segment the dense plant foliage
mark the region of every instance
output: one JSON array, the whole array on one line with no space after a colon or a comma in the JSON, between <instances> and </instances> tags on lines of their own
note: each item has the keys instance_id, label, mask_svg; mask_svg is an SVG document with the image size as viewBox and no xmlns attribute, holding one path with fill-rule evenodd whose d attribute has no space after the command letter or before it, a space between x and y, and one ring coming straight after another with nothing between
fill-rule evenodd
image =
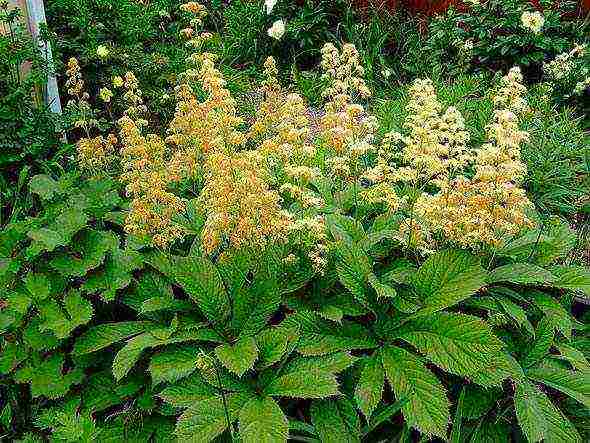
<instances>
[{"instance_id":1,"label":"dense plant foliage","mask_svg":"<svg viewBox=\"0 0 590 443\"><path fill-rule=\"evenodd\" d=\"M34 174L44 171L58 172L61 168L55 157L63 159L60 141L60 121L44 107L41 93L47 79L48 69L39 49L24 30L17 10L9 10L7 2L0 2L0 29L4 30L0 35L0 53L4 56L0 57L0 169L2 173L0 181L0 223L4 224L8 220L13 219L30 208L30 201L24 197L21 191L26 187L26 183Z\"/></svg>"},{"instance_id":2,"label":"dense plant foliage","mask_svg":"<svg viewBox=\"0 0 590 443\"><path fill-rule=\"evenodd\" d=\"M14 441L327 441L361 441L580 442L589 440L590 392L588 210L590 151L588 136L571 110L556 111L544 84L529 91L517 65L494 77L462 75L452 80L421 78L394 88L402 72L377 73L390 68L378 27L367 33L349 17L342 35L356 36L361 44L329 42L318 47L319 67L307 77L293 67L295 86L308 85L307 92L285 84L277 59L260 55L277 51L284 64L294 55L288 33L302 30L321 37L324 16L270 1L207 8L197 3L153 2L145 9L124 0L96 5L80 2L79 29L93 30L93 14L119 15L130 21L104 24L122 32L75 43L64 58L62 89L76 166L69 171L37 170L25 186L31 210L2 224L0 235L0 436ZM259 87L246 106L239 83L255 84L251 77L232 77L245 60L262 60ZM126 63L141 60L140 51L175 52L179 65L161 70ZM415 66L404 63L405 74L421 72L419 48L406 51ZM159 7L169 12L162 34L151 34ZM300 25L274 25L285 14L299 14ZM256 42L269 38L265 47L243 46L245 32ZM73 8L73 1L55 0L48 8ZM373 86L392 88L387 95L374 93Z\"/></svg>"},{"instance_id":3,"label":"dense plant foliage","mask_svg":"<svg viewBox=\"0 0 590 443\"><path fill-rule=\"evenodd\" d=\"M436 61L449 73L484 69L505 70L515 65L523 66L528 80L537 82L543 80L550 82L553 88L559 89L556 97L558 102L580 101L587 110L590 81L590 61L587 50L589 32L587 20L574 19L580 8L576 1L539 1L536 5L526 0L483 1L467 1L468 7L461 10L451 9L431 22L428 45L436 55Z\"/></svg>"}]
</instances>

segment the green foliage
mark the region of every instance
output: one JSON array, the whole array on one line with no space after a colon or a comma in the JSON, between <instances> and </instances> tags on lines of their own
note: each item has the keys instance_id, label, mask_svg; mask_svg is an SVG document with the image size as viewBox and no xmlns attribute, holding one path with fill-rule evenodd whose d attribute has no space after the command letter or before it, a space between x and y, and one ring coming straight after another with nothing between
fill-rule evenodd
<instances>
[{"instance_id":1,"label":"green foliage","mask_svg":"<svg viewBox=\"0 0 590 443\"><path fill-rule=\"evenodd\" d=\"M6 4L0 2L0 28L4 30L0 35L0 222L1 226L29 212L32 204L26 184L32 176L41 172L49 172L58 173L63 170L65 155L70 152L71 146L62 146L60 133L62 124L59 117L51 113L44 104L42 99L48 75L53 68L47 64L38 43L32 40L22 25L19 9L7 8Z\"/></svg>"},{"instance_id":2,"label":"green foliage","mask_svg":"<svg viewBox=\"0 0 590 443\"><path fill-rule=\"evenodd\" d=\"M306 441L336 442L445 440L454 442L549 441L587 441L590 436L590 350L587 303L590 298L590 273L580 259L572 259L579 238L570 225L551 215L580 216L587 194L587 136L567 111L557 113L539 98L540 110L526 118L531 139L523 154L529 166L528 188L542 214L538 228L521 234L494 251L445 249L424 256L402 244L394 234L401 220L356 201L360 186L317 180L309 186L327 201L317 213L326 223L326 267L323 273L285 263L289 253L306 254L301 245L273 244L263 250L231 249L205 257L197 237L201 224L197 198L189 203L190 236L166 250L157 250L125 232L121 223L129 204L119 183L108 178L55 173L50 167L28 180L28 170L20 176L32 216L13 217L0 231L0 435L11 441L222 441L267 442ZM246 66L272 53L297 61L301 70L314 66L319 41L338 35L356 43L374 84L388 79L382 71L391 69L398 80L424 71L415 24L403 26L403 16L375 16L361 25L349 10L343 22L340 2L304 2L303 8L280 0L269 16L260 2L216 3L206 26L223 31L227 38L212 42L230 62ZM186 50L177 37L181 22L176 2L161 0L144 5L130 0L90 1L55 0L48 4L51 25L62 33L59 44L62 56L77 55L83 60L91 90L129 69L140 71L150 105L163 89L171 90L174 74L183 69ZM458 78L440 85L442 102L459 106L475 141L482 141L492 108L485 76ZM380 103L384 130L401 128L406 88L395 89L395 100ZM265 31L279 17L288 19L284 40L274 42ZM111 45L108 62L95 55L98 44ZM165 121L170 104L154 108ZM193 198L194 189L183 182L179 187ZM554 29L559 18L551 15L547 29ZM167 63L157 63L156 55L167 58ZM390 57L400 57L399 67Z\"/></svg>"},{"instance_id":3,"label":"green foliage","mask_svg":"<svg viewBox=\"0 0 590 443\"><path fill-rule=\"evenodd\" d=\"M473 48L466 61L468 65L504 70L515 65L529 66L534 69L529 72L533 78L538 77L540 66L542 62L570 49L573 43L584 43L585 24L572 18L578 5L571 1L560 2L554 7L551 1L541 0L543 23L540 32L536 33L524 26L521 19L523 12L536 13L534 5L529 2L518 0L508 0L484 2L475 2L464 12L451 8L447 13L436 18L431 24L429 45L438 56L437 61L445 60L452 62L448 67L456 69L461 55L463 45L468 41L473 42Z\"/></svg>"}]
</instances>

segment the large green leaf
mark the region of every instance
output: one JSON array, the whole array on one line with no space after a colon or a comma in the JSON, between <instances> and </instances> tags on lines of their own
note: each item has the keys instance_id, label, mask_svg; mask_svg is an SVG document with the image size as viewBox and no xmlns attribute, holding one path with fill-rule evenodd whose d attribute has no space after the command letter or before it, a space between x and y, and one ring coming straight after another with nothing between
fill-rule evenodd
<instances>
[{"instance_id":1,"label":"large green leaf","mask_svg":"<svg viewBox=\"0 0 590 443\"><path fill-rule=\"evenodd\" d=\"M301 358L295 360L285 367L282 374L270 381L263 391L268 395L275 396L282 396L296 398L323 398L338 394L338 384L334 373L350 366L354 360L345 354L341 353L328 356Z\"/></svg>"},{"instance_id":2,"label":"large green leaf","mask_svg":"<svg viewBox=\"0 0 590 443\"><path fill-rule=\"evenodd\" d=\"M379 353L365 359L355 390L355 398L357 403L367 420L369 420L373 412L379 403L381 399L385 378L385 374Z\"/></svg>"},{"instance_id":3,"label":"large green leaf","mask_svg":"<svg viewBox=\"0 0 590 443\"><path fill-rule=\"evenodd\" d=\"M199 443L211 441L220 435L227 429L228 425L227 420L229 416L230 422L236 421L239 412L242 408L251 398L249 394L237 393L226 395L225 401L219 396L197 401L180 416L176 426L175 433L179 441Z\"/></svg>"},{"instance_id":4,"label":"large green leaf","mask_svg":"<svg viewBox=\"0 0 590 443\"><path fill-rule=\"evenodd\" d=\"M580 436L576 429L571 423L551 402L544 393L538 390L535 386L528 382L516 383L514 398L516 413L519 424L529 442L534 443L542 441L551 442L565 442L578 443L582 441Z\"/></svg>"},{"instance_id":5,"label":"large green leaf","mask_svg":"<svg viewBox=\"0 0 590 443\"><path fill-rule=\"evenodd\" d=\"M535 339L531 344L522 361L522 367L531 367L543 359L549 352L554 340L555 331L554 323L549 317L545 316L538 322L535 334Z\"/></svg>"},{"instance_id":6,"label":"large green leaf","mask_svg":"<svg viewBox=\"0 0 590 443\"><path fill-rule=\"evenodd\" d=\"M253 368L255 362L258 356L258 350L254 338L250 337L243 337L233 344L222 344L215 349L215 353L224 366L231 371L239 376L241 376L247 371Z\"/></svg>"},{"instance_id":7,"label":"large green leaf","mask_svg":"<svg viewBox=\"0 0 590 443\"><path fill-rule=\"evenodd\" d=\"M486 284L487 274L475 257L465 251L453 250L446 250L430 256L412 277L411 281L417 292L421 296L424 307L415 315L425 315L453 306L470 297Z\"/></svg>"},{"instance_id":8,"label":"large green leaf","mask_svg":"<svg viewBox=\"0 0 590 443\"><path fill-rule=\"evenodd\" d=\"M528 263L515 263L499 267L490 272L488 279L488 283L506 282L518 284L527 284L531 285L540 284L549 284L556 280L555 276L549 271L541 267Z\"/></svg>"},{"instance_id":9,"label":"large green leaf","mask_svg":"<svg viewBox=\"0 0 590 443\"><path fill-rule=\"evenodd\" d=\"M314 401L310 409L311 419L316 432L323 443L347 443L360 442L360 423L355 409L346 398L334 400L332 399Z\"/></svg>"},{"instance_id":10,"label":"large green leaf","mask_svg":"<svg viewBox=\"0 0 590 443\"><path fill-rule=\"evenodd\" d=\"M571 371L563 369L551 368L538 368L528 370L526 373L528 377L562 392L578 401L587 408L590 408L590 372L584 371Z\"/></svg>"},{"instance_id":11,"label":"large green leaf","mask_svg":"<svg viewBox=\"0 0 590 443\"><path fill-rule=\"evenodd\" d=\"M31 393L34 398L43 396L53 400L65 396L73 384L78 384L83 380L84 372L77 368L64 373L65 356L61 354L55 354L42 361L34 360L28 365L20 369L15 376L15 380L20 383L27 382L31 384Z\"/></svg>"},{"instance_id":12,"label":"large green leaf","mask_svg":"<svg viewBox=\"0 0 590 443\"><path fill-rule=\"evenodd\" d=\"M207 319L214 323L222 322L227 319L230 313L230 305L229 298L220 275L212 262L205 258L197 257L177 257L174 261L174 276L179 284L195 302Z\"/></svg>"},{"instance_id":13,"label":"large green leaf","mask_svg":"<svg viewBox=\"0 0 590 443\"><path fill-rule=\"evenodd\" d=\"M269 397L257 397L249 400L242 408L239 413L239 429L241 441L245 443L273 443L286 442L288 437L289 430L288 421L281 409L273 399Z\"/></svg>"},{"instance_id":14,"label":"large green leaf","mask_svg":"<svg viewBox=\"0 0 590 443\"><path fill-rule=\"evenodd\" d=\"M118 247L119 241L113 233L90 230L84 230L75 237L75 242L72 246L71 251L58 253L50 262L50 266L64 276L81 277L85 275L89 270L96 268L102 263L107 252Z\"/></svg>"},{"instance_id":15,"label":"large green leaf","mask_svg":"<svg viewBox=\"0 0 590 443\"><path fill-rule=\"evenodd\" d=\"M203 377L200 372L194 372L189 376L167 387L157 395L168 403L176 407L189 407L198 402L204 400L209 399L218 395L218 389L209 384Z\"/></svg>"},{"instance_id":16,"label":"large green leaf","mask_svg":"<svg viewBox=\"0 0 590 443\"><path fill-rule=\"evenodd\" d=\"M170 336L160 335L157 330L143 333L132 338L123 346L115 356L112 367L113 374L117 380L123 378L135 365L143 352L156 346L194 341L211 341L211 336L208 329L193 329L191 330L181 331Z\"/></svg>"},{"instance_id":17,"label":"large green leaf","mask_svg":"<svg viewBox=\"0 0 590 443\"><path fill-rule=\"evenodd\" d=\"M553 285L559 288L569 289L583 292L588 297L590 297L590 269L585 267L577 266L556 266L551 269L551 272L557 277Z\"/></svg>"},{"instance_id":18,"label":"large green leaf","mask_svg":"<svg viewBox=\"0 0 590 443\"><path fill-rule=\"evenodd\" d=\"M381 350L382 363L388 380L397 398L407 397L408 401L402 408L403 414L409 426L413 427L428 435L435 435L445 439L448 425L450 420L450 404L443 386L439 380L428 370L420 359L407 351L397 347L389 346Z\"/></svg>"},{"instance_id":19,"label":"large green leaf","mask_svg":"<svg viewBox=\"0 0 590 443\"><path fill-rule=\"evenodd\" d=\"M281 300L281 295L276 281L269 273L262 271L257 272L251 285L241 287L241 288L234 291L232 327L239 332L239 336L250 336L254 335L264 328L268 321L276 312L279 307Z\"/></svg>"},{"instance_id":20,"label":"large green leaf","mask_svg":"<svg viewBox=\"0 0 590 443\"><path fill-rule=\"evenodd\" d=\"M358 323L349 321L344 321L340 324L325 320L316 313L307 311L300 311L288 317L282 324L286 326L291 325L294 327L298 327L301 335L298 345L297 350L304 355L323 355L339 351L359 349L368 349L375 348L377 344L376 340L371 337L366 329Z\"/></svg>"},{"instance_id":21,"label":"large green leaf","mask_svg":"<svg viewBox=\"0 0 590 443\"><path fill-rule=\"evenodd\" d=\"M139 334L147 330L155 324L149 322L130 321L128 322L122 322L104 323L93 327L77 339L74 348L74 354L79 355L85 354L99 350L109 346L112 344Z\"/></svg>"},{"instance_id":22,"label":"large green leaf","mask_svg":"<svg viewBox=\"0 0 590 443\"><path fill-rule=\"evenodd\" d=\"M196 370L199 348L191 345L187 346L175 346L163 350L153 355L150 361L149 369L154 385L165 381L174 382L190 374Z\"/></svg>"},{"instance_id":23,"label":"large green leaf","mask_svg":"<svg viewBox=\"0 0 590 443\"><path fill-rule=\"evenodd\" d=\"M455 374L468 377L489 366L497 354L501 352L503 344L492 332L487 324L477 317L463 314L451 313L437 313L424 317L420 317L407 323L400 329L399 337L411 344L424 354L434 363L444 369Z\"/></svg>"},{"instance_id":24,"label":"large green leaf","mask_svg":"<svg viewBox=\"0 0 590 443\"><path fill-rule=\"evenodd\" d=\"M337 251L338 259L336 268L339 279L343 286L347 288L360 303L366 304L366 298L365 287L368 277L372 270L370 261L366 253L356 244L347 244L340 241L337 245Z\"/></svg>"},{"instance_id":25,"label":"large green leaf","mask_svg":"<svg viewBox=\"0 0 590 443\"><path fill-rule=\"evenodd\" d=\"M136 251L129 249L115 249L106 257L103 268L90 273L82 288L89 292L100 292L103 299L108 302L114 300L118 290L125 288L131 283L132 277L132 272L143 267L143 260L141 255Z\"/></svg>"},{"instance_id":26,"label":"large green leaf","mask_svg":"<svg viewBox=\"0 0 590 443\"><path fill-rule=\"evenodd\" d=\"M84 298L77 292L71 292L64 297L63 304L63 308L53 299L46 300L37 307L43 322L40 327L41 331L48 330L54 333L56 337L60 339L69 336L72 331L79 326L89 322L93 315L93 308L91 303Z\"/></svg>"}]
</instances>

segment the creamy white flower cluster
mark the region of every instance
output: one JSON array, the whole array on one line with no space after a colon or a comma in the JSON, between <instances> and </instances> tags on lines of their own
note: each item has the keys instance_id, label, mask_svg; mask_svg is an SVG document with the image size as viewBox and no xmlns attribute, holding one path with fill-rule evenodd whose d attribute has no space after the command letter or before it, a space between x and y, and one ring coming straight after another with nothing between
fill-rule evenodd
<instances>
[{"instance_id":1,"label":"creamy white flower cluster","mask_svg":"<svg viewBox=\"0 0 590 443\"><path fill-rule=\"evenodd\" d=\"M525 29L529 30L535 34L539 34L541 31L545 22L545 18L541 13L537 11L534 12L524 11L521 17L521 21L522 25Z\"/></svg>"}]
</instances>

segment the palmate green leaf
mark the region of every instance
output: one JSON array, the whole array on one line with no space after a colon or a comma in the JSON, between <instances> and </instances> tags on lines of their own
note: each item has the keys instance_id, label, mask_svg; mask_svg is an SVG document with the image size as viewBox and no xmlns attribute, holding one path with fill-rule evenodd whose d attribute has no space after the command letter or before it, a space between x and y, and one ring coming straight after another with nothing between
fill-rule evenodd
<instances>
[{"instance_id":1,"label":"palmate green leaf","mask_svg":"<svg viewBox=\"0 0 590 443\"><path fill-rule=\"evenodd\" d=\"M477 317L463 314L451 313L438 313L415 319L403 325L399 333L399 338L411 344L424 354L435 364L447 371L455 374L468 377L489 366L493 360L494 356L501 352L503 344L492 332L487 324Z\"/></svg>"},{"instance_id":2,"label":"palmate green leaf","mask_svg":"<svg viewBox=\"0 0 590 443\"><path fill-rule=\"evenodd\" d=\"M368 421L381 400L385 379L385 374L380 355L377 353L363 360L363 365L357 385L356 384L354 395L358 406L365 416Z\"/></svg>"},{"instance_id":3,"label":"palmate green leaf","mask_svg":"<svg viewBox=\"0 0 590 443\"><path fill-rule=\"evenodd\" d=\"M70 252L62 252L57 254L50 262L51 267L64 276L79 277L83 277L89 270L99 267L108 251L118 248L119 241L113 233L90 230L84 230L76 236Z\"/></svg>"},{"instance_id":4,"label":"palmate green leaf","mask_svg":"<svg viewBox=\"0 0 590 443\"><path fill-rule=\"evenodd\" d=\"M444 439L446 438L446 432L450 419L450 404L443 386L433 373L427 369L420 359L407 351L397 347L390 346L381 349L381 357L386 376L397 398L407 398L408 402L402 408L403 415L409 426L413 427L426 434L438 436Z\"/></svg>"},{"instance_id":5,"label":"palmate green leaf","mask_svg":"<svg viewBox=\"0 0 590 443\"><path fill-rule=\"evenodd\" d=\"M243 337L233 344L222 344L215 349L215 353L216 355L225 367L240 377L247 371L253 368L255 362L258 357L258 350L255 339L252 337Z\"/></svg>"},{"instance_id":6,"label":"palmate green leaf","mask_svg":"<svg viewBox=\"0 0 590 443\"><path fill-rule=\"evenodd\" d=\"M529 285L542 284L549 284L555 281L556 277L549 271L541 267L528 263L516 263L506 265L496 268L490 272L487 282L492 283L504 282Z\"/></svg>"},{"instance_id":7,"label":"palmate green leaf","mask_svg":"<svg viewBox=\"0 0 590 443\"><path fill-rule=\"evenodd\" d=\"M551 272L555 275L556 279L553 283L555 287L580 291L585 294L585 296L590 298L590 271L588 268L579 266L555 266L551 268Z\"/></svg>"},{"instance_id":8,"label":"palmate green leaf","mask_svg":"<svg viewBox=\"0 0 590 443\"><path fill-rule=\"evenodd\" d=\"M93 352L102 349L120 341L142 333L155 326L152 322L129 321L131 322L122 322L104 323L91 328L76 340L73 351L75 355L81 355Z\"/></svg>"},{"instance_id":9,"label":"palmate green leaf","mask_svg":"<svg viewBox=\"0 0 590 443\"><path fill-rule=\"evenodd\" d=\"M63 302L63 309L55 300L51 299L43 301L38 307L39 313L43 321L40 327L40 331L51 331L59 339L68 337L75 328L89 322L93 315L93 308L91 303L85 299L77 292L71 292L64 297Z\"/></svg>"},{"instance_id":10,"label":"palmate green leaf","mask_svg":"<svg viewBox=\"0 0 590 443\"><path fill-rule=\"evenodd\" d=\"M224 402L221 396L217 396L196 402L183 413L178 419L175 431L178 440L187 443L192 442L197 443L210 442L224 432L228 426L227 419L228 415L231 422L236 420L240 411L248 401L252 399L251 394L237 393L226 395L226 401Z\"/></svg>"},{"instance_id":11,"label":"palmate green leaf","mask_svg":"<svg viewBox=\"0 0 590 443\"><path fill-rule=\"evenodd\" d=\"M465 251L453 250L446 250L430 256L412 277L411 281L417 292L422 298L424 307L414 315L426 315L455 305L473 295L486 284L487 274L475 257Z\"/></svg>"},{"instance_id":12,"label":"palmate green leaf","mask_svg":"<svg viewBox=\"0 0 590 443\"><path fill-rule=\"evenodd\" d=\"M239 432L241 440L245 443L271 443L286 442L288 437L289 429L288 421L282 410L272 398L268 397L257 397L249 400L241 409L238 416L239 424Z\"/></svg>"},{"instance_id":13,"label":"palmate green leaf","mask_svg":"<svg viewBox=\"0 0 590 443\"><path fill-rule=\"evenodd\" d=\"M313 402L310 410L311 420L318 435L323 443L347 443L360 442L360 422L356 411L347 398L336 399L318 400Z\"/></svg>"},{"instance_id":14,"label":"palmate green leaf","mask_svg":"<svg viewBox=\"0 0 590 443\"><path fill-rule=\"evenodd\" d=\"M215 397L219 394L219 390L207 382L203 377L200 372L194 372L189 376L167 387L158 394L159 397L168 403L176 407L189 407L197 402Z\"/></svg>"},{"instance_id":15,"label":"palmate green leaf","mask_svg":"<svg viewBox=\"0 0 590 443\"><path fill-rule=\"evenodd\" d=\"M76 368L65 373L63 369L65 358L63 354L55 354L42 361L33 360L31 364L17 371L15 377L15 381L22 383L30 383L32 398L37 398L42 396L51 399L56 399L65 396L68 392L72 385L81 383L84 375L82 371Z\"/></svg>"},{"instance_id":16,"label":"palmate green leaf","mask_svg":"<svg viewBox=\"0 0 590 443\"><path fill-rule=\"evenodd\" d=\"M172 346L154 354L150 360L149 371L152 377L153 384L156 385L165 381L170 382L174 382L190 374L196 370L199 348L195 346L189 345L187 346Z\"/></svg>"},{"instance_id":17,"label":"palmate green leaf","mask_svg":"<svg viewBox=\"0 0 590 443\"><path fill-rule=\"evenodd\" d=\"M526 374L529 378L542 383L567 395L575 399L587 408L590 408L590 372L584 371L571 371L563 369L549 368L537 368L528 370Z\"/></svg>"},{"instance_id":18,"label":"palmate green leaf","mask_svg":"<svg viewBox=\"0 0 590 443\"><path fill-rule=\"evenodd\" d=\"M205 258L197 257L177 257L173 260L174 266L174 276L179 285L186 291L189 296L197 305L205 317L213 323L223 322L230 315L230 303L229 298L220 275L212 262Z\"/></svg>"},{"instance_id":19,"label":"palmate green leaf","mask_svg":"<svg viewBox=\"0 0 590 443\"><path fill-rule=\"evenodd\" d=\"M376 340L370 336L367 330L358 323L349 321L344 321L340 324L325 320L316 313L307 311L300 311L283 320L283 325L288 326L298 327L301 335L297 348L300 353L304 355L322 355L340 351L359 349L368 349L375 348L377 344Z\"/></svg>"},{"instance_id":20,"label":"palmate green leaf","mask_svg":"<svg viewBox=\"0 0 590 443\"><path fill-rule=\"evenodd\" d=\"M582 439L576 429L571 423L551 402L546 395L529 382L516 383L514 399L516 414L519 424L529 442L534 443L542 441L551 442L562 442L581 443Z\"/></svg>"}]
</instances>

